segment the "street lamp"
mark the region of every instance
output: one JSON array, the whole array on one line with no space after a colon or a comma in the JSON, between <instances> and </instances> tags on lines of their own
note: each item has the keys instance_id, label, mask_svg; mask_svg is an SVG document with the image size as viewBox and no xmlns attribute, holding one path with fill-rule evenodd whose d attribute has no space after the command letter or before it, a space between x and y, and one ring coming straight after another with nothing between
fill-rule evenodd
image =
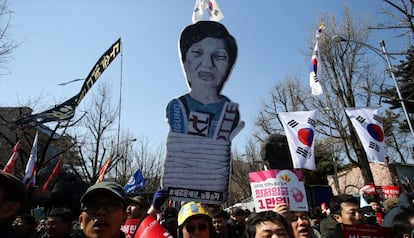
<instances>
[{"instance_id":1,"label":"street lamp","mask_svg":"<svg viewBox=\"0 0 414 238\"><path fill-rule=\"evenodd\" d=\"M115 156L118 158L121 163L121 168L123 175L122 174L123 180L126 180L127 172L127 167L126 162L127 164L129 150L130 142L136 142L138 138L134 138L130 139L129 138L125 140L117 143L116 148L116 152ZM124 144L125 146L125 152L121 155L119 151L119 146ZM117 179L118 177L118 161L115 165L115 175Z\"/></svg>"},{"instance_id":2,"label":"street lamp","mask_svg":"<svg viewBox=\"0 0 414 238\"><path fill-rule=\"evenodd\" d=\"M330 39L334 42L352 42L364 46L372 51L381 57L387 64L387 70L389 71L394 83L399 99L409 127L412 136L414 139L414 131L403 99L402 95L400 91L399 86L394 74L394 70L391 64L388 53L385 47L385 43L383 39L379 43L381 47L381 50L363 42L361 42L349 39L345 39L345 38L339 35L333 35Z\"/></svg>"},{"instance_id":3,"label":"street lamp","mask_svg":"<svg viewBox=\"0 0 414 238\"><path fill-rule=\"evenodd\" d=\"M126 142L126 146L125 155L123 159L123 174L122 179L123 177L123 181L125 184L128 177L127 172L127 168L128 154L129 150L130 142L134 142L138 140L135 138L131 139L128 139Z\"/></svg>"}]
</instances>

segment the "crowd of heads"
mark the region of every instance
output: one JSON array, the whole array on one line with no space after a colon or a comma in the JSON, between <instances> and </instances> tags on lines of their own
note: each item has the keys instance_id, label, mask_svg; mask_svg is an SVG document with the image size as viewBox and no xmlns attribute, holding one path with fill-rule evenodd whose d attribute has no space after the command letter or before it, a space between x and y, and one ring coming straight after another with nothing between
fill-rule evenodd
<instances>
[{"instance_id":1,"label":"crowd of heads","mask_svg":"<svg viewBox=\"0 0 414 238\"><path fill-rule=\"evenodd\" d=\"M157 205L158 221L173 237L185 238L198 237L214 238L235 237L253 238L264 237L301 238L340 237L341 225L367 225L375 227L383 227L376 218L379 211L383 216L385 221L391 221L389 227L393 238L408 237L414 237L414 207L413 202L414 194L402 193L399 200L392 198L383 202L376 200L368 200L369 205L361 208L359 198L348 194L342 194L331 198L327 212L318 207L313 208L308 211L292 211L287 204L278 204L273 211L256 212L238 207L227 211L222 207L209 205L198 202L187 202L173 205L164 203L168 196L161 202L154 200L150 203L144 197L136 195L128 196L120 185L113 182L103 182L90 186L80 199L81 214L76 218L72 211L63 207L57 207L50 210L44 219L37 221L34 216L21 211L26 203L26 190L20 180L9 174L1 172L0 181L0 211L1 232L9 237L51 238L80 237L125 237L122 228L127 219L136 219L137 228L144 217L150 214L151 207ZM10 229L4 229L5 224L10 224ZM388 206L385 210L384 205Z\"/></svg>"}]
</instances>

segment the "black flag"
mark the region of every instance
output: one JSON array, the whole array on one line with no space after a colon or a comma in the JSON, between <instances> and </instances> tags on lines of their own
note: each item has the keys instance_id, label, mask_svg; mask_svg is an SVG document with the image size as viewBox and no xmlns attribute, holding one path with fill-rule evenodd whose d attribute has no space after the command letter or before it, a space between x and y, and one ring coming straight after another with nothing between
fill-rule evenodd
<instances>
[{"instance_id":1,"label":"black flag","mask_svg":"<svg viewBox=\"0 0 414 238\"><path fill-rule=\"evenodd\" d=\"M90 72L85 80L79 93L74 96L63 103L53 108L46 111L23 118L17 120L16 123L19 124L39 124L54 121L70 120L74 116L76 108L89 90L112 61L116 58L121 49L121 38L119 38L99 59L94 66Z\"/></svg>"}]
</instances>

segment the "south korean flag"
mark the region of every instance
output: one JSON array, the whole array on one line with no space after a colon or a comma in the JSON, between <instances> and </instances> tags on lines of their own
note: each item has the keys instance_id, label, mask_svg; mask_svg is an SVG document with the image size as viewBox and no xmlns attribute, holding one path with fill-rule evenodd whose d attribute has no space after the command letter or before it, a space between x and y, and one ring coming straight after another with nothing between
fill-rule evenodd
<instances>
[{"instance_id":1,"label":"south korean flag","mask_svg":"<svg viewBox=\"0 0 414 238\"><path fill-rule=\"evenodd\" d=\"M385 162L385 147L383 125L381 119L377 114L378 108L346 108L345 110L351 121L358 135L370 162Z\"/></svg>"},{"instance_id":2,"label":"south korean flag","mask_svg":"<svg viewBox=\"0 0 414 238\"><path fill-rule=\"evenodd\" d=\"M283 112L278 113L279 118L284 128L288 142L290 152L294 168L303 168L311 170L315 170L314 147L314 142L315 120L316 110L311 111Z\"/></svg>"}]
</instances>

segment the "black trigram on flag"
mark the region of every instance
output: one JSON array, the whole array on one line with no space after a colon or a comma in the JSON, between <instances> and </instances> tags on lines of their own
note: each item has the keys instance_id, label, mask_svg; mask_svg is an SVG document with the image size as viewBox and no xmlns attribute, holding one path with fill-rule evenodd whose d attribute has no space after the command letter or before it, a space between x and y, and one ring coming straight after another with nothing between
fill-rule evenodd
<instances>
[{"instance_id":1,"label":"black trigram on flag","mask_svg":"<svg viewBox=\"0 0 414 238\"><path fill-rule=\"evenodd\" d=\"M212 14L215 16L218 16L219 12L216 8Z\"/></svg>"},{"instance_id":2,"label":"black trigram on flag","mask_svg":"<svg viewBox=\"0 0 414 238\"><path fill-rule=\"evenodd\" d=\"M362 116L358 116L357 115L356 120L362 124L366 119Z\"/></svg>"},{"instance_id":3,"label":"black trigram on flag","mask_svg":"<svg viewBox=\"0 0 414 238\"><path fill-rule=\"evenodd\" d=\"M373 149L378 152L380 151L380 146L374 142L372 141L370 141L369 146L369 148Z\"/></svg>"},{"instance_id":4,"label":"black trigram on flag","mask_svg":"<svg viewBox=\"0 0 414 238\"><path fill-rule=\"evenodd\" d=\"M310 118L308 118L307 123L308 123L314 127L315 127L315 125L316 123L314 119Z\"/></svg>"},{"instance_id":5,"label":"black trigram on flag","mask_svg":"<svg viewBox=\"0 0 414 238\"><path fill-rule=\"evenodd\" d=\"M309 152L305 149L302 147L298 146L296 150L296 153L306 158L308 157Z\"/></svg>"},{"instance_id":6,"label":"black trigram on flag","mask_svg":"<svg viewBox=\"0 0 414 238\"><path fill-rule=\"evenodd\" d=\"M293 128L297 126L298 125L300 124L296 121L294 120L292 120L288 122L287 125Z\"/></svg>"},{"instance_id":7,"label":"black trigram on flag","mask_svg":"<svg viewBox=\"0 0 414 238\"><path fill-rule=\"evenodd\" d=\"M382 124L382 122L381 117L375 114L373 116L374 121L375 120L381 124Z\"/></svg>"}]
</instances>

